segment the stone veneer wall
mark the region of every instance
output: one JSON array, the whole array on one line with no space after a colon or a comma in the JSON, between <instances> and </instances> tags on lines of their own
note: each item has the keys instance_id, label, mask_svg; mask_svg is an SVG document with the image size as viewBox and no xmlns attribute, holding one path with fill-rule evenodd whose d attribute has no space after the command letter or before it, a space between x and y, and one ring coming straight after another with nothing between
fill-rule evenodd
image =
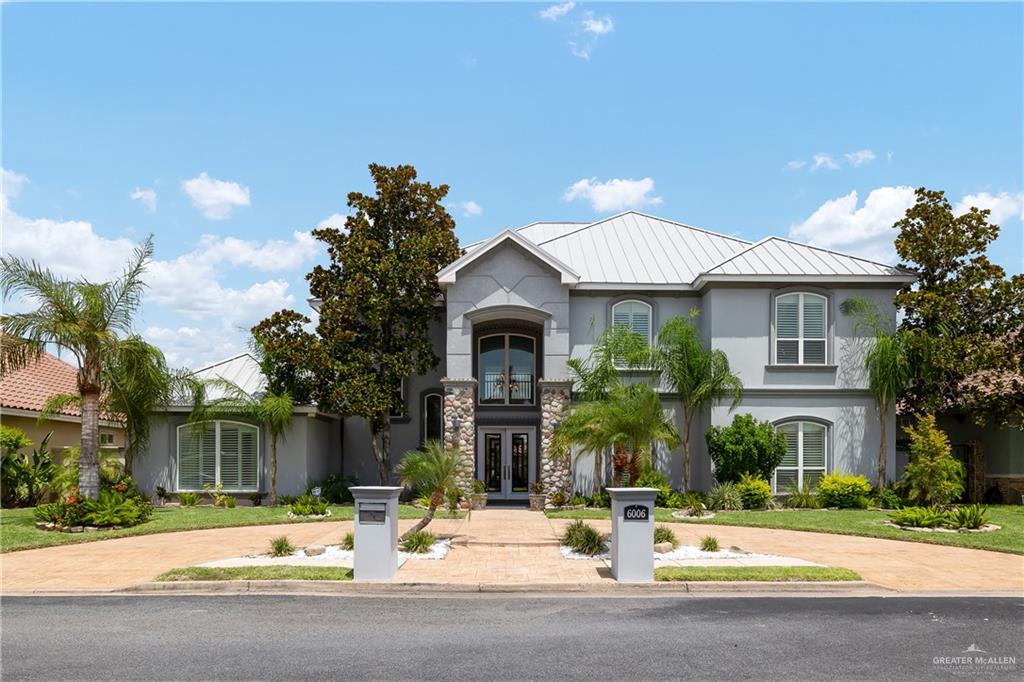
<instances>
[{"instance_id":1,"label":"stone veneer wall","mask_svg":"<svg viewBox=\"0 0 1024 682\"><path fill-rule=\"evenodd\" d=\"M469 492L474 477L476 448L475 443L475 395L476 379L461 380L441 379L445 390L444 401L444 437L446 447L462 450L464 465L464 475L461 479L462 488Z\"/></svg>"},{"instance_id":2,"label":"stone veneer wall","mask_svg":"<svg viewBox=\"0 0 1024 682\"><path fill-rule=\"evenodd\" d=\"M551 444L555 428L567 416L570 404L572 381L544 380L539 381L541 405L540 452L540 481L544 484L546 500L550 504L551 495L558 489L571 494L571 461L569 457L558 459L551 456Z\"/></svg>"}]
</instances>

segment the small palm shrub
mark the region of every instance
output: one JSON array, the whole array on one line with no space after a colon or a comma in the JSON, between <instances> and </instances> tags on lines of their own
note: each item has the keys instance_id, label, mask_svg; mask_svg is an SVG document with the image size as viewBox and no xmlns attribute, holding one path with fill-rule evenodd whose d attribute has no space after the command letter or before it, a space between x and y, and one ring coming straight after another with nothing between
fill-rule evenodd
<instances>
[{"instance_id":1,"label":"small palm shrub","mask_svg":"<svg viewBox=\"0 0 1024 682\"><path fill-rule=\"evenodd\" d=\"M594 528L581 520L576 520L567 527L562 537L561 544L569 547L579 553L591 556L603 553L607 549L599 532Z\"/></svg>"},{"instance_id":2,"label":"small palm shrub","mask_svg":"<svg viewBox=\"0 0 1024 682\"><path fill-rule=\"evenodd\" d=\"M311 495L303 495L291 503L290 510L293 515L298 516L322 516L326 514L329 504L324 498L317 498Z\"/></svg>"},{"instance_id":3,"label":"small palm shrub","mask_svg":"<svg viewBox=\"0 0 1024 682\"><path fill-rule=\"evenodd\" d=\"M737 511L743 509L743 502L741 493L737 485L731 482L723 482L715 485L706 495L708 508L714 511Z\"/></svg>"},{"instance_id":4,"label":"small palm shrub","mask_svg":"<svg viewBox=\"0 0 1024 682\"><path fill-rule=\"evenodd\" d=\"M288 537L283 535L273 538L270 542L270 555L274 557L281 557L288 556L294 553L295 550Z\"/></svg>"},{"instance_id":5,"label":"small palm shrub","mask_svg":"<svg viewBox=\"0 0 1024 682\"><path fill-rule=\"evenodd\" d=\"M700 542L700 550L707 552L716 552L720 550L720 545L717 537L710 535L705 535Z\"/></svg>"},{"instance_id":6,"label":"small palm shrub","mask_svg":"<svg viewBox=\"0 0 1024 682\"><path fill-rule=\"evenodd\" d=\"M948 439L944 433L936 427L934 415L926 415L919 419L916 428L908 426L906 430L910 438L910 460L906 467L901 483L911 501L924 505L946 505L963 495L965 472L964 465L953 457Z\"/></svg>"},{"instance_id":7,"label":"small palm shrub","mask_svg":"<svg viewBox=\"0 0 1024 682\"><path fill-rule=\"evenodd\" d=\"M140 509L134 500L126 498L118 492L111 490L101 490L98 499L86 501L85 505L87 510L86 519L87 523L98 527L125 526L135 525L140 519Z\"/></svg>"},{"instance_id":8,"label":"small palm shrub","mask_svg":"<svg viewBox=\"0 0 1024 682\"><path fill-rule=\"evenodd\" d=\"M201 497L198 493L190 492L183 492L178 494L178 499L180 506L187 507L197 506L201 501Z\"/></svg>"},{"instance_id":9,"label":"small palm shrub","mask_svg":"<svg viewBox=\"0 0 1024 682\"><path fill-rule=\"evenodd\" d=\"M896 525L919 528L933 528L942 524L945 520L945 516L941 510L933 507L929 508L923 507L907 507L891 513L888 516Z\"/></svg>"},{"instance_id":10,"label":"small palm shrub","mask_svg":"<svg viewBox=\"0 0 1024 682\"><path fill-rule=\"evenodd\" d=\"M788 492L783 501L784 506L788 508L799 509L816 509L821 508L822 504L821 500L817 494L808 490L800 490L794 485Z\"/></svg>"},{"instance_id":11,"label":"small palm shrub","mask_svg":"<svg viewBox=\"0 0 1024 682\"><path fill-rule=\"evenodd\" d=\"M956 507L946 513L945 520L945 525L951 528L958 529L976 529L980 528L988 523L989 519L986 513L988 507L983 507L977 504L973 504Z\"/></svg>"},{"instance_id":12,"label":"small palm shrub","mask_svg":"<svg viewBox=\"0 0 1024 682\"><path fill-rule=\"evenodd\" d=\"M352 551L354 548L354 531L346 533L341 542L341 549L348 551Z\"/></svg>"},{"instance_id":13,"label":"small palm shrub","mask_svg":"<svg viewBox=\"0 0 1024 682\"><path fill-rule=\"evenodd\" d=\"M402 539L401 543L403 551L410 553L425 553L429 552L436 540L435 536L428 531L420 530L405 535Z\"/></svg>"},{"instance_id":14,"label":"small palm shrub","mask_svg":"<svg viewBox=\"0 0 1024 682\"><path fill-rule=\"evenodd\" d=\"M656 526L654 532L654 544L666 543L666 542L671 544L673 548L678 547L679 542L674 532L670 528L663 526Z\"/></svg>"},{"instance_id":15,"label":"small palm shrub","mask_svg":"<svg viewBox=\"0 0 1024 682\"><path fill-rule=\"evenodd\" d=\"M861 475L848 475L837 471L823 477L820 481L818 487L818 492L822 505L826 507L851 508L866 509L870 502L869 497L871 486L867 478Z\"/></svg>"},{"instance_id":16,"label":"small palm shrub","mask_svg":"<svg viewBox=\"0 0 1024 682\"><path fill-rule=\"evenodd\" d=\"M754 476L749 474L743 474L736 486L742 501L742 507L745 509L766 509L772 499L772 494L771 487L768 481L758 476Z\"/></svg>"}]
</instances>

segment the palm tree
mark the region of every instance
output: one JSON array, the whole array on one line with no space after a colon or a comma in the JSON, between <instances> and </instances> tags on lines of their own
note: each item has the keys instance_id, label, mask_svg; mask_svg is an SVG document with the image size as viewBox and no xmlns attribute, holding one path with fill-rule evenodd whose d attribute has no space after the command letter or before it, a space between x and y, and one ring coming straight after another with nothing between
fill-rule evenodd
<instances>
[{"instance_id":1,"label":"palm tree","mask_svg":"<svg viewBox=\"0 0 1024 682\"><path fill-rule=\"evenodd\" d=\"M878 486L885 486L887 479L887 417L907 387L912 377L912 369L909 338L905 332L894 330L889 322L882 317L874 303L863 297L853 297L842 302L841 306L842 313L858 317L858 326L871 333L863 363L868 374L868 387L876 403L880 421L880 441L878 457Z\"/></svg>"},{"instance_id":2,"label":"palm tree","mask_svg":"<svg viewBox=\"0 0 1024 682\"><path fill-rule=\"evenodd\" d=\"M162 351L134 335L117 343L104 357L101 377L104 391L101 396L100 411L106 418L118 421L125 432L124 473L131 476L134 456L145 450L149 443L152 415L178 398L186 396L193 390L193 383L185 370L169 370ZM42 418L58 413L68 406L81 407L81 396L77 394L57 394L47 399L42 411Z\"/></svg>"},{"instance_id":3,"label":"palm tree","mask_svg":"<svg viewBox=\"0 0 1024 682\"><path fill-rule=\"evenodd\" d=\"M154 252L151 235L137 248L121 276L109 282L94 283L84 279L72 280L62 279L38 263L11 256L0 257L0 288L5 299L18 296L35 305L36 309L30 312L6 314L0 317L0 375L22 367L42 357L48 343L66 350L76 358L79 367L77 380L81 403L81 465L79 471L79 488L83 496L96 500L99 492L99 426L100 402L103 391L103 368L105 355L116 350L120 340L119 334L131 334L132 318L140 304L145 285L141 277Z\"/></svg>"},{"instance_id":4,"label":"palm tree","mask_svg":"<svg viewBox=\"0 0 1024 682\"><path fill-rule=\"evenodd\" d=\"M446 491L458 485L461 478L466 475L466 468L462 453L456 449L446 449L442 441L430 440L425 443L422 450L411 450L405 453L396 471L403 485L430 492L430 503L426 514L419 522L403 535L403 538L426 527L433 519L437 509L444 501Z\"/></svg>"},{"instance_id":5,"label":"palm tree","mask_svg":"<svg viewBox=\"0 0 1024 682\"><path fill-rule=\"evenodd\" d=\"M269 389L256 395L252 395L233 382L222 378L214 378L202 382L195 392L192 412L189 417L189 423L199 428L213 419L235 416L250 421L265 429L270 437L271 455L271 475L270 506L277 505L277 447L279 439L283 440L292 419L294 404L288 392L275 392ZM207 401L205 397L210 388L221 394L219 398Z\"/></svg>"},{"instance_id":6,"label":"palm tree","mask_svg":"<svg viewBox=\"0 0 1024 682\"><path fill-rule=\"evenodd\" d=\"M606 398L579 404L554 432L553 451L557 456L565 456L573 445L579 445L583 450L596 452L609 447L614 448L613 466L615 482L627 486L637 479L642 468L651 463L653 444L662 443L671 449L679 445L679 434L671 419L666 417L658 392L647 383L628 384L620 381L611 385Z\"/></svg>"},{"instance_id":7,"label":"palm tree","mask_svg":"<svg viewBox=\"0 0 1024 682\"><path fill-rule=\"evenodd\" d=\"M731 398L730 411L737 407L742 398L743 382L731 371L728 358L723 351L705 348L694 320L698 312L692 311L689 317L677 316L667 321L659 332L656 362L667 385L678 394L682 405L681 428L683 447L683 482L685 488L690 489L692 459L690 443L690 431L693 418L706 406L713 405L727 398Z\"/></svg>"}]
</instances>

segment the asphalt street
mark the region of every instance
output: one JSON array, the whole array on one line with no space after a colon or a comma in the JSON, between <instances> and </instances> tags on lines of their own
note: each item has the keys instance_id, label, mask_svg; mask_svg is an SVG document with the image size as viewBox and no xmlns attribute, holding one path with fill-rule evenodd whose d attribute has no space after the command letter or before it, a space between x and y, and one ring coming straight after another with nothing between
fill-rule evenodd
<instances>
[{"instance_id":1,"label":"asphalt street","mask_svg":"<svg viewBox=\"0 0 1024 682\"><path fill-rule=\"evenodd\" d=\"M950 598L623 598L508 596L409 597L213 595L2 599L1 675L3 680L196 680L380 679L507 680L664 680L668 679L861 680L1021 679L1024 675L1024 599Z\"/></svg>"}]
</instances>

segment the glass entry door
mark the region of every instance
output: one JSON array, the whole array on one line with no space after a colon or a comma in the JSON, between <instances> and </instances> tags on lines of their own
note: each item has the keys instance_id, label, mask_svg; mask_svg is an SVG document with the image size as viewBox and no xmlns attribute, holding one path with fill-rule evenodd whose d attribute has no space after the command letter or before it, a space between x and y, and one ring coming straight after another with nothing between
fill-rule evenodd
<instances>
[{"instance_id":1,"label":"glass entry door","mask_svg":"<svg viewBox=\"0 0 1024 682\"><path fill-rule=\"evenodd\" d=\"M530 483L535 479L535 428L484 428L479 430L478 439L477 477L484 482L485 489L491 499L515 499L528 497Z\"/></svg>"}]
</instances>

